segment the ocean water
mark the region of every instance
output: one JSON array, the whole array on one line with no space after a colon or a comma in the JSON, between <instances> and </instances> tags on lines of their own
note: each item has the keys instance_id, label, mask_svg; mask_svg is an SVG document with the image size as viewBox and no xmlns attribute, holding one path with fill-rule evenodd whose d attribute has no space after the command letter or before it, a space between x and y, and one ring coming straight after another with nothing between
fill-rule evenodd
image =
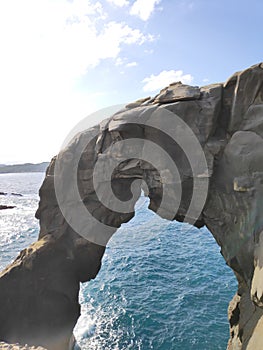
<instances>
[{"instance_id":1,"label":"ocean water","mask_svg":"<svg viewBox=\"0 0 263 350\"><path fill-rule=\"evenodd\" d=\"M187 225L163 220L147 209L148 201L142 196L138 203L135 217L128 223L123 225L110 241L103 259L102 267L96 279L82 285L80 295L82 314L74 330L75 335L81 350L124 350L128 349L141 350L213 350L226 349L229 332L227 317L227 307L236 290L236 281L232 272L226 265L220 254L220 250L210 233L205 229L198 230ZM38 223L34 216L38 201L38 189L45 174L37 173L35 174L8 174L0 175L0 191L21 193L24 197L0 196L0 204L16 205L16 209L0 211L0 267L2 268L13 260L21 250L37 238L38 232Z\"/></svg>"}]
</instances>

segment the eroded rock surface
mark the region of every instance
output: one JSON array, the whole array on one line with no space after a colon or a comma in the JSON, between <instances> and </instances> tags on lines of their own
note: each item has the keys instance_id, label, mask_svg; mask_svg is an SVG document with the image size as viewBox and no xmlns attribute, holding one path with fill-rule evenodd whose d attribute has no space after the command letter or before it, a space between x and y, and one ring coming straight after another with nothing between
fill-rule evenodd
<instances>
[{"instance_id":1,"label":"eroded rock surface","mask_svg":"<svg viewBox=\"0 0 263 350\"><path fill-rule=\"evenodd\" d=\"M52 350L63 350L69 348L73 328L80 314L78 299L79 283L95 278L99 270L106 243L119 226L133 217L135 204L140 195L141 187L145 188L150 200L150 208L161 216L173 220L186 221L198 227L207 226L215 238L227 263L233 270L239 283L238 290L229 307L230 337L227 350L261 350L263 339L263 182L263 64L258 64L242 72L235 73L225 84L218 84L197 88L175 83L164 89L155 97L136 101L95 127L78 134L60 154L52 160L47 170L46 177L40 190L40 202L36 216L40 221L39 241L20 253L19 257L0 274L0 340L40 345ZM97 176L93 177L97 164L101 164L97 175L106 175L113 168L110 178ZM117 210L116 199L127 204L126 211ZM164 126L167 114L172 121L166 134ZM159 146L167 156L159 156L154 152ZM194 136L184 134L190 127ZM206 190L208 195L202 204ZM206 165L201 161L205 156ZM176 172L171 165L176 164Z\"/></svg>"}]
</instances>

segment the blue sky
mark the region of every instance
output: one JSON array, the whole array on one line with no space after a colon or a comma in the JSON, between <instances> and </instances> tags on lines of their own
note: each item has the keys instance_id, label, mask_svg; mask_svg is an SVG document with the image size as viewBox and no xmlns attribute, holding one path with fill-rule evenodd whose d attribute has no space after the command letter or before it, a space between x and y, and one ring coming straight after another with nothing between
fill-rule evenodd
<instances>
[{"instance_id":1,"label":"blue sky","mask_svg":"<svg viewBox=\"0 0 263 350\"><path fill-rule=\"evenodd\" d=\"M259 0L243 1L229 0L218 1L206 0L72 0L9 0L0 2L0 89L1 97L0 112L1 118L0 163L33 162L48 160L59 151L61 145L68 132L84 117L101 108L130 101L152 95L169 83L178 80L194 85L205 85L211 83L225 81L232 73L262 61L263 51L262 45L263 31L262 20L263 2Z\"/></svg>"}]
</instances>

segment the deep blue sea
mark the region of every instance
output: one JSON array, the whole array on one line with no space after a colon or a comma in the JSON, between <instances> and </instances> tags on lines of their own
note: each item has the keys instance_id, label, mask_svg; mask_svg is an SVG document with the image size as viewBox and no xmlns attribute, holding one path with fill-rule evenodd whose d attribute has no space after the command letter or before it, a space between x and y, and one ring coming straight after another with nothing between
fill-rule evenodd
<instances>
[{"instance_id":1,"label":"deep blue sea","mask_svg":"<svg viewBox=\"0 0 263 350\"><path fill-rule=\"evenodd\" d=\"M142 196L137 205L136 216L128 223L123 225L111 240L106 250L101 270L95 280L82 285L80 297L82 306L82 313L74 332L78 342L82 350L124 350L128 349L141 350L213 350L226 349L229 332L227 317L227 307L236 290L236 282L232 271L227 267L211 234L205 229L198 230L187 225L163 220L147 209L147 200ZM19 252L38 237L38 223L34 216L38 201L38 190L45 174L36 173L34 174L0 174L0 191L21 193L24 197L0 196L0 204L16 205L15 209L0 211L0 267L2 268L13 260Z\"/></svg>"}]
</instances>

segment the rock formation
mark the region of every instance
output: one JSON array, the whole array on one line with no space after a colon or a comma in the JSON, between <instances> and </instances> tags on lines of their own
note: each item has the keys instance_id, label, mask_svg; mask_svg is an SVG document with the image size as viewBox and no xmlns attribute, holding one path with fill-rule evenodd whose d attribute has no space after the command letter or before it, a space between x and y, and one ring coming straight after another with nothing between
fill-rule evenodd
<instances>
[{"instance_id":1,"label":"rock formation","mask_svg":"<svg viewBox=\"0 0 263 350\"><path fill-rule=\"evenodd\" d=\"M0 210L8 209L12 209L16 207L14 206L4 205L0 205Z\"/></svg>"},{"instance_id":2,"label":"rock formation","mask_svg":"<svg viewBox=\"0 0 263 350\"><path fill-rule=\"evenodd\" d=\"M8 205L0 205L0 210L11 209L15 208L17 206L10 205L12 206ZM15 196L22 197L22 194L15 193L11 193L11 196ZM9 194L5 192L0 192L0 196L6 196Z\"/></svg>"},{"instance_id":3,"label":"rock formation","mask_svg":"<svg viewBox=\"0 0 263 350\"><path fill-rule=\"evenodd\" d=\"M36 216L40 222L39 240L20 253L17 259L0 274L0 340L16 343L38 345L53 350L67 350L72 340L72 330L80 314L78 299L79 283L95 278L99 270L107 241L120 225L133 217L135 204L142 187L150 198L150 209L171 220L186 221L198 227L207 226L219 245L227 264L233 269L238 281L238 290L229 307L230 337L227 350L261 350L263 338L263 183L263 64L258 64L244 71L236 73L224 84L218 84L201 87L191 87L177 82L164 89L155 97L136 101L95 127L77 134L63 151L51 161L40 191L40 202ZM126 203L126 210L122 210L121 203ZM165 126L167 114L170 122Z\"/></svg>"}]
</instances>

